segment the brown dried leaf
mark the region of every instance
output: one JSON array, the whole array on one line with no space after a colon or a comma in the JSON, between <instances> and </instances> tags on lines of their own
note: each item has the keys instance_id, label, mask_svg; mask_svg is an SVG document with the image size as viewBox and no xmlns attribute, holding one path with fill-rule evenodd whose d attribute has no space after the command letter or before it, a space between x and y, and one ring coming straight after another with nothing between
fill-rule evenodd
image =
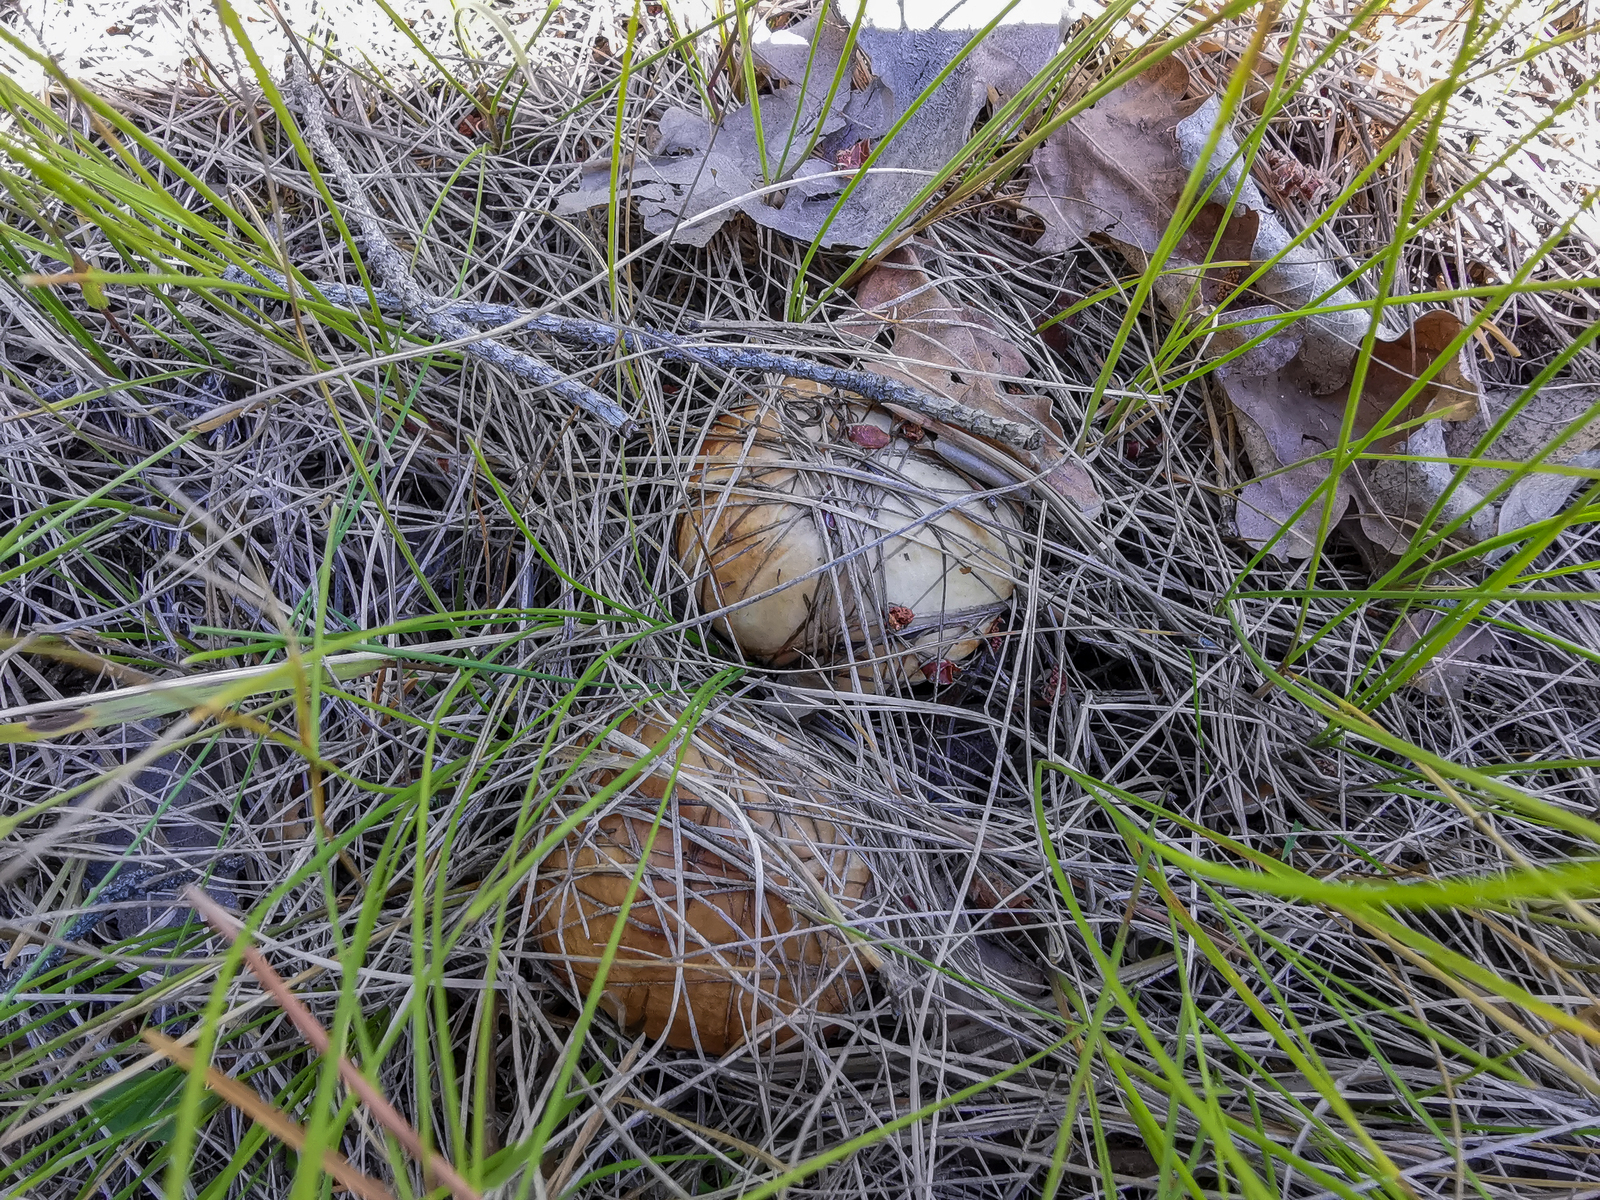
<instances>
[{"instance_id":1,"label":"brown dried leaf","mask_svg":"<svg viewBox=\"0 0 1600 1200\"><path fill-rule=\"evenodd\" d=\"M1272 540L1280 524L1327 479L1328 465L1303 461L1337 447L1351 388L1333 396L1319 396L1302 358L1297 356L1278 369L1257 373L1229 365L1216 372L1246 431L1246 449L1259 476L1298 463L1302 466L1249 483L1241 494L1237 519L1239 535L1258 547ZM1455 316L1442 310L1425 314L1406 335L1392 342L1377 341L1357 406L1352 436L1359 439L1374 430L1413 382L1432 367L1461 327ZM1424 417L1459 419L1473 411L1477 397L1456 363L1447 363L1388 426L1397 426ZM1311 554L1321 507L1314 507L1275 548L1281 556L1297 559ZM1404 518L1412 506L1369 484L1356 489L1397 518ZM1373 449L1388 451L1408 435L1404 430L1377 440ZM1331 520L1339 522L1352 493L1342 486ZM1382 464L1405 469L1409 464Z\"/></svg>"},{"instance_id":2,"label":"brown dried leaf","mask_svg":"<svg viewBox=\"0 0 1600 1200\"><path fill-rule=\"evenodd\" d=\"M1279 369L1255 375L1227 364L1216 371L1236 409L1257 424L1268 437L1277 465L1288 465L1336 446L1351 392L1348 387L1335 396L1317 396L1302 360L1297 356ZM1461 325L1453 315L1441 310L1424 315L1406 336L1392 343L1378 342L1358 402L1353 434L1359 438L1371 431L1459 331ZM1425 415L1453 419L1466 415L1475 403L1475 396L1455 365L1449 364L1418 394L1403 413L1388 422L1393 426ZM1380 440L1375 448L1387 450L1406 434L1402 432Z\"/></svg>"},{"instance_id":3,"label":"brown dried leaf","mask_svg":"<svg viewBox=\"0 0 1600 1200\"><path fill-rule=\"evenodd\" d=\"M894 329L893 353L897 362L872 365L871 370L961 402L991 415L1033 424L1046 434L1043 445L1036 452L970 438L1005 452L1088 517L1098 512L1101 502L1094 480L1085 467L1066 453L1066 433L1053 414L1049 397L1037 391L1009 392L997 376L1025 376L1030 369L1026 358L987 315L948 299L922 268L912 251L901 247L864 278L855 295L863 314L848 324L868 335L886 326Z\"/></svg>"},{"instance_id":4,"label":"brown dried leaf","mask_svg":"<svg viewBox=\"0 0 1600 1200\"><path fill-rule=\"evenodd\" d=\"M1033 177L1025 203L1043 218L1047 230L1036 246L1042 254L1066 250L1095 233L1105 233L1148 254L1155 250L1175 209L1188 174L1177 154L1176 126L1196 105L1183 100L1189 82L1186 68L1171 58L1162 61L1072 120L1041 145L1032 158Z\"/></svg>"},{"instance_id":5,"label":"brown dried leaf","mask_svg":"<svg viewBox=\"0 0 1600 1200\"><path fill-rule=\"evenodd\" d=\"M1102 235L1142 270L1169 228L1189 174L1221 112L1215 97L1185 99L1190 80L1181 63L1162 61L1064 126L1036 152L1027 203L1046 221L1040 250L1060 251L1092 235ZM1296 559L1311 554L1322 512L1318 505L1286 530L1290 515L1328 480L1328 467L1306 459L1336 447L1349 396L1355 350L1370 318L1362 311L1346 310L1304 318L1219 368L1218 377L1235 409L1258 478L1241 493L1237 519L1240 536L1259 546L1278 539L1277 552ZM1245 345L1279 309L1262 299L1297 308L1331 291L1330 308L1355 301L1331 267L1304 247L1286 249L1290 238L1253 183L1233 169L1216 194L1234 193L1234 209L1224 228L1225 206L1209 202L1196 213L1154 282L1154 293L1175 320L1198 326L1227 309L1230 321L1254 319L1252 326L1213 334L1211 346L1225 353ZM1399 426L1423 416L1460 419L1476 408L1477 394L1457 362L1437 363L1461 325L1450 313L1430 312L1397 338L1378 338L1359 398L1354 435L1371 432L1416 379L1434 369L1433 379L1391 424ZM1336 486L1333 519L1337 523L1356 493L1387 507L1393 490L1363 486L1364 481L1341 480ZM1225 130L1208 167L1214 177L1238 148ZM1248 263L1280 259L1245 295L1237 287L1252 270ZM1405 431L1380 441L1379 450L1392 450Z\"/></svg>"},{"instance_id":6,"label":"brown dried leaf","mask_svg":"<svg viewBox=\"0 0 1600 1200\"><path fill-rule=\"evenodd\" d=\"M1290 525L1290 519L1303 502L1324 486L1331 468L1324 460L1305 461L1274 474L1265 474L1276 460L1270 440L1261 427L1240 412L1238 423L1246 452L1263 476L1245 485L1238 498L1235 520L1238 536L1257 547L1272 543L1278 556L1290 559L1308 558L1316 544L1316 534L1321 518L1321 505L1314 505ZM1343 479L1336 486L1333 507L1333 523L1350 507L1351 494Z\"/></svg>"},{"instance_id":7,"label":"brown dried leaf","mask_svg":"<svg viewBox=\"0 0 1600 1200\"><path fill-rule=\"evenodd\" d=\"M1407 440L1406 451L1418 460L1377 462L1362 474L1367 497L1355 533L1385 567L1406 550L1429 511L1441 502L1440 520L1458 523L1451 541L1472 544L1521 529L1555 515L1563 508L1581 478L1548 471L1542 466L1525 476L1490 505L1483 500L1508 482L1510 471L1474 465L1462 480L1444 458L1473 458L1587 468L1600 463L1600 420L1589 415L1600 410L1600 389L1591 383L1548 384L1521 403L1519 392L1487 388L1479 411L1454 424L1428 423ZM1483 455L1478 448L1487 430L1484 417L1495 423L1513 402L1520 402L1516 417ZM1485 554L1486 561L1497 562L1511 551L1505 544Z\"/></svg>"},{"instance_id":8,"label":"brown dried leaf","mask_svg":"<svg viewBox=\"0 0 1600 1200\"><path fill-rule=\"evenodd\" d=\"M769 179L765 179L752 106L731 110L716 124L700 113L673 108L662 114L657 143L632 163L618 190L631 199L651 235L674 230L678 241L701 246L736 212L803 241L821 236L822 246L867 246L883 234L926 182L927 172L957 158L991 93L1006 99L1016 95L1052 57L1061 43L1058 24L1007 25L992 29L889 139L904 110L963 52L977 31L954 29L899 30L863 26L858 33L856 63L833 89L850 24L829 6L822 15L775 31L758 22L750 40L754 66L774 87L758 101ZM612 193L609 152L585 164L578 190L559 199L558 212L569 213L608 204ZM833 216L849 177L875 151L878 157ZM792 183L783 192L754 195L767 181ZM865 79L859 70L862 55L873 67Z\"/></svg>"}]
</instances>

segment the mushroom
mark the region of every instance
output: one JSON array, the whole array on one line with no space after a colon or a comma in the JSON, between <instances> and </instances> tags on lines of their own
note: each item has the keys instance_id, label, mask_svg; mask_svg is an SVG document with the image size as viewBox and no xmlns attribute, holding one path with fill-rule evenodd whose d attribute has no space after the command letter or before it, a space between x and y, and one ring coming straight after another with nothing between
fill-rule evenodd
<instances>
[{"instance_id":1,"label":"mushroom","mask_svg":"<svg viewBox=\"0 0 1600 1200\"><path fill-rule=\"evenodd\" d=\"M878 689L886 682L948 681L1008 608L1014 588L1016 507L977 496L973 484L896 431L888 414L803 381L790 380L802 403L742 407L718 418L704 440L690 475L688 505L676 524L675 551L702 612L719 612L713 626L752 660L773 667L800 665L832 671L837 686Z\"/></svg>"},{"instance_id":2,"label":"mushroom","mask_svg":"<svg viewBox=\"0 0 1600 1200\"><path fill-rule=\"evenodd\" d=\"M589 991L636 869L646 862L614 960L604 981L603 1001L625 1029L638 1029L673 1046L719 1055L759 1033L781 1043L796 1034L805 1013L842 1013L862 987L877 956L851 945L832 922L845 918L864 896L871 880L867 863L822 795L823 777L794 763L795 754L758 749L753 733L725 716L703 721L677 755L671 749L548 855L535 876L535 917L541 946L580 997ZM555 820L671 733L670 717L626 720L619 729L630 753L574 784L556 806ZM672 792L652 841L652 827L670 783Z\"/></svg>"}]
</instances>

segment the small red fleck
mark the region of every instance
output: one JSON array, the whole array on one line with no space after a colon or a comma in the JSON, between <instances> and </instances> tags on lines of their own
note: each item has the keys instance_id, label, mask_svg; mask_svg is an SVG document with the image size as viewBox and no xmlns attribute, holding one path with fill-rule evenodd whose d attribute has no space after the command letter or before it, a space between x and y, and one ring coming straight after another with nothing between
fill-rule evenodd
<instances>
[{"instance_id":1,"label":"small red fleck","mask_svg":"<svg viewBox=\"0 0 1600 1200\"><path fill-rule=\"evenodd\" d=\"M1072 305L1083 299L1081 294L1068 288L1062 288L1052 300L1045 310L1037 315L1035 328L1046 345L1059 352L1065 352L1075 335L1074 327L1078 325L1081 313L1077 312L1065 315Z\"/></svg>"},{"instance_id":2,"label":"small red fleck","mask_svg":"<svg viewBox=\"0 0 1600 1200\"><path fill-rule=\"evenodd\" d=\"M1123 451L1125 458L1131 461L1137 461L1157 450L1164 441L1164 434L1158 433L1147 440L1140 438L1129 438L1124 441Z\"/></svg>"},{"instance_id":3,"label":"small red fleck","mask_svg":"<svg viewBox=\"0 0 1600 1200\"><path fill-rule=\"evenodd\" d=\"M959 674L960 670L958 666L946 659L936 659L923 665L922 670L925 677L935 683L941 685L948 685L953 683Z\"/></svg>"},{"instance_id":4,"label":"small red fleck","mask_svg":"<svg viewBox=\"0 0 1600 1200\"><path fill-rule=\"evenodd\" d=\"M871 144L869 140L863 139L852 145L839 151L835 161L836 167L842 170L853 170L860 169L865 163L871 152Z\"/></svg>"},{"instance_id":5,"label":"small red fleck","mask_svg":"<svg viewBox=\"0 0 1600 1200\"><path fill-rule=\"evenodd\" d=\"M887 611L887 621L889 629L896 632L910 625L915 618L914 612L908 607L896 605L890 607Z\"/></svg>"},{"instance_id":6,"label":"small red fleck","mask_svg":"<svg viewBox=\"0 0 1600 1200\"><path fill-rule=\"evenodd\" d=\"M924 435L923 426L910 421L903 421L896 431L901 438L910 443L916 443L921 441Z\"/></svg>"},{"instance_id":7,"label":"small red fleck","mask_svg":"<svg viewBox=\"0 0 1600 1200\"><path fill-rule=\"evenodd\" d=\"M847 436L851 442L868 449L880 449L889 445L892 440L888 432L875 425L867 424L859 424L848 427Z\"/></svg>"},{"instance_id":8,"label":"small red fleck","mask_svg":"<svg viewBox=\"0 0 1600 1200\"><path fill-rule=\"evenodd\" d=\"M1065 674L1059 665L1051 668L1040 688L1041 693L1044 699L1053 702L1059 699L1067 693L1068 685Z\"/></svg>"}]
</instances>

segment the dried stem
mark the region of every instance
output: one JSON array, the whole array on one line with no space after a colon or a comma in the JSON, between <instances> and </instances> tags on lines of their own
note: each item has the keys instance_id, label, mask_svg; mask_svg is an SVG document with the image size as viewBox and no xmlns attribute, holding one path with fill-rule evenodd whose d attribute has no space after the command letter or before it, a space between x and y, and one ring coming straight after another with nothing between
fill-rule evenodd
<instances>
[{"instance_id":1,"label":"dried stem","mask_svg":"<svg viewBox=\"0 0 1600 1200\"><path fill-rule=\"evenodd\" d=\"M397 308L421 321L437 335L452 341L467 339L462 347L465 352L543 386L625 434L633 427L633 420L618 404L533 357L497 344L460 319L438 309L410 275L403 256L393 247L347 160L329 135L322 96L297 65L287 82L287 90L296 98L304 119L306 136L314 152L329 168L344 191L347 210L356 217L366 254Z\"/></svg>"},{"instance_id":2,"label":"dried stem","mask_svg":"<svg viewBox=\"0 0 1600 1200\"><path fill-rule=\"evenodd\" d=\"M340 1077L362 1101L377 1120L395 1136L405 1150L431 1174L447 1186L458 1200L481 1200L480 1193L461 1177L448 1160L436 1152L426 1149L413 1126L365 1077L353 1062L341 1055L338 1059ZM292 992L262 954L247 943L242 950L243 959L263 987L270 992L288 1017L319 1053L329 1054L331 1046L329 1036L319 1021ZM184 899L198 911L219 935L236 942L241 937L242 928L226 910L198 888L191 886L184 891Z\"/></svg>"},{"instance_id":3,"label":"dried stem","mask_svg":"<svg viewBox=\"0 0 1600 1200\"><path fill-rule=\"evenodd\" d=\"M631 329L598 320L534 313L512 306L470 301L437 302L419 309L409 294L390 290L374 291L337 283L318 283L315 289L331 304L360 312L375 298L380 309L422 318L432 328L438 330L440 321L478 325L519 324L564 342L604 347L619 346L632 353L659 352L663 358L719 369L774 373L809 380L880 403L896 403L928 419L1018 447L1032 449L1042 445L1041 431L1030 424L1003 419L943 396L918 389L876 373L835 367L796 356L746 347L695 342L682 335L651 329ZM232 283L256 283L251 274L238 267L228 267L221 278ZM259 266L254 273L281 287L289 282L281 273Z\"/></svg>"},{"instance_id":4,"label":"dried stem","mask_svg":"<svg viewBox=\"0 0 1600 1200\"><path fill-rule=\"evenodd\" d=\"M302 1152L308 1140L304 1128L245 1084L208 1065L205 1070L207 1087L296 1151ZM393 1191L380 1181L360 1171L335 1150L325 1149L322 1155L322 1168L342 1185L364 1200L396 1200ZM192 1070L195 1062L194 1050L151 1029L145 1029L141 1035L147 1044L185 1070Z\"/></svg>"}]
</instances>

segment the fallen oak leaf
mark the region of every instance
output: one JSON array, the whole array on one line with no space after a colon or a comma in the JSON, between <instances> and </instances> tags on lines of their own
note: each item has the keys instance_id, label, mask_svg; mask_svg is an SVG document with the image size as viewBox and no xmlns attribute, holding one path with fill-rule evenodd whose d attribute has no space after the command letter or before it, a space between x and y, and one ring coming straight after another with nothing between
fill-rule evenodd
<instances>
[{"instance_id":1,"label":"fallen oak leaf","mask_svg":"<svg viewBox=\"0 0 1600 1200\"><path fill-rule=\"evenodd\" d=\"M1258 236L1259 214L1246 208L1229 212L1222 204L1208 203L1202 206L1177 242L1174 254L1152 281L1152 290L1173 321L1209 338L1209 349L1221 353L1238 352L1242 369L1274 369L1299 349L1300 341L1294 337L1295 349L1287 352L1288 339L1268 337L1274 344L1266 349L1249 344L1257 335L1275 330L1268 318L1279 311L1273 305L1247 302L1261 298L1242 284L1253 272L1253 248ZM1141 247L1110 240L1142 275L1149 267L1149 257ZM1273 359L1273 368L1261 366L1265 359Z\"/></svg>"},{"instance_id":2,"label":"fallen oak leaf","mask_svg":"<svg viewBox=\"0 0 1600 1200\"><path fill-rule=\"evenodd\" d=\"M1325 259L1293 241L1237 160L1239 148L1229 130L1221 131L1206 171L1207 184L1221 176L1220 189L1232 192L1236 202L1264 213L1251 254L1260 261L1279 259L1254 286L1264 296L1295 310L1327 297L1319 308L1294 322L1297 354L1280 368L1242 358L1236 367L1219 369L1218 378L1240 418L1253 421L1272 451L1263 454L1259 437L1250 462L1262 474L1334 447L1351 396L1348 387L1371 317ZM1463 369L1461 354L1441 359L1462 328L1450 312L1438 310L1424 314L1410 329L1376 338L1351 431L1362 438L1389 414L1393 425L1413 427L1375 443L1379 450L1405 449L1421 457L1443 457L1442 434L1436 420L1414 427L1420 419L1464 420L1477 409L1480 396ZM1352 498L1360 497L1360 527L1369 540L1395 554L1408 544L1432 506L1450 487L1451 468L1438 462L1384 461L1356 466L1334 496L1329 528L1341 520ZM1332 466L1308 463L1263 488L1260 481L1247 485L1240 497L1239 533L1258 548L1273 541L1272 531L1256 527L1259 515L1274 512L1285 519L1324 483ZM1221 115L1220 101L1211 96L1176 126L1182 164L1193 168ZM1280 545L1288 559L1311 555L1322 507L1314 504ZM1440 516L1447 521L1470 514L1480 496L1458 487ZM1462 526L1469 540L1478 541L1492 532L1485 514ZM1390 411L1416 379L1430 379L1399 414ZM1298 451L1287 443L1296 426L1302 439ZM1310 486L1298 493L1289 486L1296 480Z\"/></svg>"},{"instance_id":3,"label":"fallen oak leaf","mask_svg":"<svg viewBox=\"0 0 1600 1200\"><path fill-rule=\"evenodd\" d=\"M1065 431L1053 413L1050 398L1040 391L1009 392L999 377L1023 377L1031 370L1026 358L989 317L975 309L950 301L933 281L909 247L899 247L861 280L854 299L860 311L846 322L846 327L870 337L886 328L893 330L892 361L869 365L873 371L1003 419L1033 426L1045 435L1037 449L1025 450L942 428L935 429L941 439L994 464L993 450L1027 469L1025 473L1064 498L1086 517L1096 516L1102 502L1089 470L1067 453Z\"/></svg>"},{"instance_id":4,"label":"fallen oak leaf","mask_svg":"<svg viewBox=\"0 0 1600 1200\"><path fill-rule=\"evenodd\" d=\"M1023 203L1042 219L1046 227L1035 248L1042 254L1059 253L1086 241L1092 234L1114 232L1114 239L1153 253L1163 236L1188 175L1176 153L1176 125L1198 105L1184 100L1189 81L1187 70L1177 60L1166 57L1064 125L1041 144L1030 161L1031 180Z\"/></svg>"},{"instance_id":5,"label":"fallen oak leaf","mask_svg":"<svg viewBox=\"0 0 1600 1200\"><path fill-rule=\"evenodd\" d=\"M1514 486L1501 505L1496 530L1503 534L1528 527L1549 519L1563 510L1573 493L1585 480L1584 476L1535 472L1525 477ZM1586 449L1572 456L1564 465L1591 471L1600 469L1600 449Z\"/></svg>"},{"instance_id":6,"label":"fallen oak leaf","mask_svg":"<svg viewBox=\"0 0 1600 1200\"><path fill-rule=\"evenodd\" d=\"M1553 516L1564 507L1573 487L1583 480L1576 475L1550 474L1549 467L1588 470L1600 465L1600 383L1566 380L1549 382L1529 395L1514 389L1486 389L1482 413L1443 429L1444 453L1452 457L1540 464L1502 496L1495 531L1505 535ZM1500 491L1511 476L1508 470L1474 466L1467 474L1466 485L1482 496ZM1517 405L1516 415L1483 454L1479 448L1487 430L1483 415L1497 424L1511 406Z\"/></svg>"},{"instance_id":7,"label":"fallen oak leaf","mask_svg":"<svg viewBox=\"0 0 1600 1200\"><path fill-rule=\"evenodd\" d=\"M835 166L842 170L856 170L863 166L870 155L872 145L868 139L863 138L853 145L840 150L835 159Z\"/></svg>"},{"instance_id":8,"label":"fallen oak leaf","mask_svg":"<svg viewBox=\"0 0 1600 1200\"><path fill-rule=\"evenodd\" d=\"M1323 507L1316 503L1291 522L1293 515L1327 484L1331 465L1315 457L1337 448L1356 358L1371 318L1327 261L1293 240L1236 161L1239 145L1224 129L1206 166L1205 182L1234 200L1232 211L1212 200L1198 207L1151 287L1172 318L1201 331L1211 323L1210 348L1230 356L1215 372L1234 408L1256 478L1241 491L1236 522L1241 537L1258 547L1272 544L1289 559L1312 554ZM1026 202L1046 223L1038 248L1052 253L1100 235L1145 271L1179 209L1185 185L1222 113L1218 97L1188 97L1189 77L1182 64L1167 58L1059 129L1036 153ZM1462 418L1476 406L1477 394L1458 361L1439 360L1461 329L1454 316L1442 311L1425 314L1409 331L1376 340L1355 415L1354 434L1362 438L1384 420L1405 427L1424 417ZM1332 523L1337 523L1358 491L1371 498L1372 490L1342 479L1334 484ZM1273 332L1275 313L1309 306L1320 298L1325 307ZM1401 413L1389 412L1416 379L1430 380ZM1243 294L1238 285L1262 263L1276 259ZM1397 433L1378 447L1390 450L1405 433Z\"/></svg>"},{"instance_id":9,"label":"fallen oak leaf","mask_svg":"<svg viewBox=\"0 0 1600 1200\"><path fill-rule=\"evenodd\" d=\"M1273 472L1267 466L1275 461L1270 438L1254 421L1235 412L1244 450L1260 476L1246 484L1238 496L1234 524L1239 537L1257 549L1271 545L1280 557L1295 561L1309 557L1315 548L1322 507L1315 503L1301 513L1306 500L1320 494L1327 485L1332 466L1324 459L1310 459ZM1353 496L1345 477L1334 483L1333 514L1343 514L1349 507Z\"/></svg>"},{"instance_id":10,"label":"fallen oak leaf","mask_svg":"<svg viewBox=\"0 0 1600 1200\"><path fill-rule=\"evenodd\" d=\"M829 4L820 15L778 30L756 21L749 40L753 65L773 86L759 98L759 133L753 104L730 110L715 122L701 113L671 107L662 115L651 153L638 155L617 181L617 194L629 197L651 236L671 232L681 243L703 246L736 211L799 240L830 246L870 246L886 233L935 171L959 156L991 94L1007 100L1022 91L1053 57L1062 40L1058 24L1001 25L973 44L978 30L858 28L851 63L843 63L851 26ZM557 212L569 214L611 204L612 160L606 153L584 163L577 190L558 199ZM859 70L861 57L873 65L870 73ZM789 187L761 194L775 182Z\"/></svg>"},{"instance_id":11,"label":"fallen oak leaf","mask_svg":"<svg viewBox=\"0 0 1600 1200\"><path fill-rule=\"evenodd\" d=\"M1035 248L1054 254L1101 234L1141 268L1157 250L1176 213L1189 177L1221 113L1218 97L1189 98L1189 75L1182 63L1167 57L1061 127L1035 152L1025 204L1043 219L1046 228ZM1207 167L1206 184L1222 174L1213 199L1204 200L1162 268L1181 273L1203 262L1279 260L1252 285L1252 290L1288 308L1301 308L1327 293L1329 307L1357 302L1324 258L1304 246L1288 249L1292 237L1277 220L1259 189L1234 166L1224 174L1222 169L1239 150L1236 141L1224 131ZM1365 332L1368 315L1361 310L1302 317L1296 327L1321 394L1333 391L1349 378L1350 354ZM1218 240L1221 254L1207 254L1225 209L1217 200L1232 194L1234 201L1229 226Z\"/></svg>"},{"instance_id":12,"label":"fallen oak leaf","mask_svg":"<svg viewBox=\"0 0 1600 1200\"><path fill-rule=\"evenodd\" d=\"M1515 390L1487 389L1481 407L1496 424L1511 405L1518 405L1515 416L1484 453L1480 446L1487 429L1480 412L1447 426L1432 421L1413 433L1404 446L1411 458L1376 461L1364 474L1363 483L1371 498L1358 518L1358 535L1380 559L1402 555L1436 503L1440 522L1454 524L1452 542L1476 544L1541 523L1560 512L1583 477L1568 471L1586 471L1600 464L1600 386L1566 381L1547 385L1527 397ZM1447 459L1537 464L1513 484L1509 469L1471 465L1462 478ZM1514 543L1504 542L1487 551L1483 561L1496 564L1510 552Z\"/></svg>"},{"instance_id":13,"label":"fallen oak leaf","mask_svg":"<svg viewBox=\"0 0 1600 1200\"><path fill-rule=\"evenodd\" d=\"M1315 456L1337 449L1347 406L1353 401L1348 386L1340 397L1316 396L1303 357L1297 354L1279 368L1256 373L1226 363L1215 372L1240 420L1247 453L1259 477L1241 491L1236 522L1240 536L1258 548L1275 542L1277 532L1306 499L1323 487L1332 464ZM1404 336L1392 342L1375 341L1371 362L1356 404L1352 435L1361 440L1384 422L1398 431L1375 442L1372 449L1391 452L1400 442L1426 435L1427 429L1403 428L1425 418L1462 419L1476 408L1476 396L1455 363L1437 361L1462 328L1455 316L1442 310L1425 314ZM1392 509L1399 518L1412 508L1372 482L1386 478L1386 471L1416 464L1378 463L1364 473L1368 478L1340 483L1329 525L1337 524L1357 493L1368 496L1376 507L1364 511L1364 519ZM1275 548L1282 558L1301 559L1313 553L1323 505L1315 504L1295 522ZM1413 383L1431 371L1433 376L1399 414L1391 411Z\"/></svg>"}]
</instances>

